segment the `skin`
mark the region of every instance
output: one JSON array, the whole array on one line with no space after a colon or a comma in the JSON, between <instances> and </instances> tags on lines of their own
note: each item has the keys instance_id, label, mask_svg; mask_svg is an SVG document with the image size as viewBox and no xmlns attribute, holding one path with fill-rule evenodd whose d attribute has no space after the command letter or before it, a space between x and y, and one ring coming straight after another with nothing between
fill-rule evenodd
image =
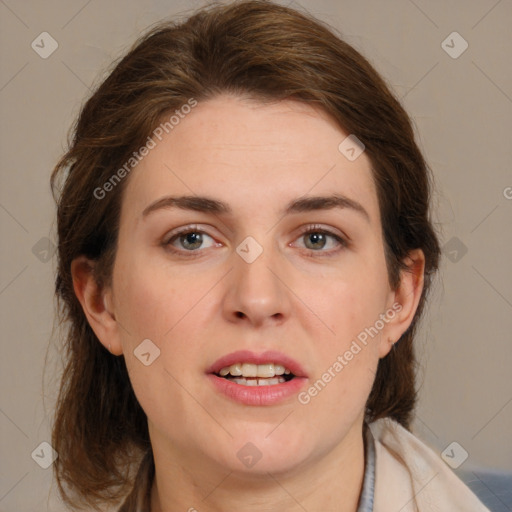
<instances>
[{"instance_id":1,"label":"skin","mask_svg":"<svg viewBox=\"0 0 512 512\"><path fill-rule=\"evenodd\" d=\"M245 512L267 510L356 511L364 473L363 416L379 359L384 357L412 321L423 286L424 255L418 249L409 255L410 272L403 273L400 286L394 291L388 281L377 196L371 173L371 163L365 153L351 163L337 148L347 134L326 114L302 103L288 101L268 104L232 96L221 96L198 105L149 153L130 175L122 205L118 248L111 287L99 289L92 277L88 260L77 258L72 266L76 294L98 339L115 354L124 356L136 395L147 415L157 474L152 491L152 512L237 510ZM398 302L403 309L305 406L294 396L272 406L243 406L218 393L209 383L204 372L217 358L237 350L278 350L299 361L309 378L304 390L320 378L349 347L357 335ZM165 207L143 217L144 208L169 194L206 196L226 203L233 210L229 215ZM349 207L282 214L283 206L303 196L326 196L337 193L361 204L368 216ZM132 352L147 337L160 348L160 356L149 366L142 365ZM178 227L206 233L198 249L187 250L178 236L165 246ZM254 262L246 263L235 250L247 236L253 237L264 250ZM263 455L251 469L243 466L236 453L250 441ZM310 227L326 229L348 240L342 245L329 235L325 239L303 234Z\"/></svg>"}]
</instances>

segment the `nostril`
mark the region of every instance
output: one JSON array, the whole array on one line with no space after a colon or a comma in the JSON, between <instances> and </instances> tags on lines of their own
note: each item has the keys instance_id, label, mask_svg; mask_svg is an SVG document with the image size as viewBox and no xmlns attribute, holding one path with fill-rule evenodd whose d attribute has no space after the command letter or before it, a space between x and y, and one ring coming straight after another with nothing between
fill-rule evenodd
<instances>
[{"instance_id":1,"label":"nostril","mask_svg":"<svg viewBox=\"0 0 512 512\"><path fill-rule=\"evenodd\" d=\"M244 318L246 316L243 312L239 311L238 310L235 314L237 318Z\"/></svg>"}]
</instances>

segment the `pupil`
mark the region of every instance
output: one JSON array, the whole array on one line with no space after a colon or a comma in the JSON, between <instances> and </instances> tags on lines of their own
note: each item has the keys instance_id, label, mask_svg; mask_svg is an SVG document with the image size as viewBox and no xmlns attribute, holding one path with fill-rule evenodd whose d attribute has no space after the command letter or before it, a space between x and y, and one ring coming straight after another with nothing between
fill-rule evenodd
<instances>
[{"instance_id":1,"label":"pupil","mask_svg":"<svg viewBox=\"0 0 512 512\"><path fill-rule=\"evenodd\" d=\"M311 233L307 235L306 242L306 246L313 249L317 248L321 248L325 246L326 241L325 239L325 235L321 233ZM310 243L307 242L312 242Z\"/></svg>"},{"instance_id":2,"label":"pupil","mask_svg":"<svg viewBox=\"0 0 512 512\"><path fill-rule=\"evenodd\" d=\"M202 243L202 235L199 233L188 233L182 238L183 242L183 246L188 249L192 249L199 248Z\"/></svg>"}]
</instances>

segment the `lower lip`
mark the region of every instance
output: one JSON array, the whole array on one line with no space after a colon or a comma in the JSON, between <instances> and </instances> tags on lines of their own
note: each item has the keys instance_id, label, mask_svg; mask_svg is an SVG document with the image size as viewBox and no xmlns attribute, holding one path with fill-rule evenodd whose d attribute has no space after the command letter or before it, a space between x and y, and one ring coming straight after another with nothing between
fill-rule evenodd
<instances>
[{"instance_id":1,"label":"lower lip","mask_svg":"<svg viewBox=\"0 0 512 512\"><path fill-rule=\"evenodd\" d=\"M213 374L207 374L207 376L217 390L236 402L247 405L260 406L276 404L298 393L305 384L308 379L303 377L295 377L291 380L286 382L273 385L263 386L247 386L239 384Z\"/></svg>"}]
</instances>

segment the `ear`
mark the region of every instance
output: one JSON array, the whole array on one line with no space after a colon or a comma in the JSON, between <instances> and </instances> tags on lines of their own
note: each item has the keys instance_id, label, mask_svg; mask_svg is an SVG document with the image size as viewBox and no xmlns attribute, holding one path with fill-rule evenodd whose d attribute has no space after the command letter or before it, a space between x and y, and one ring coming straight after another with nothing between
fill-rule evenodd
<instances>
[{"instance_id":1,"label":"ear","mask_svg":"<svg viewBox=\"0 0 512 512\"><path fill-rule=\"evenodd\" d=\"M94 262L88 259L84 256L80 256L72 261L71 266L71 271L73 282L74 291L83 309L89 324L99 340L105 348L115 355L121 355L123 351L120 339L118 326L112 306L113 302L111 288L103 289L99 287L93 274Z\"/></svg>"},{"instance_id":2,"label":"ear","mask_svg":"<svg viewBox=\"0 0 512 512\"><path fill-rule=\"evenodd\" d=\"M404 262L407 268L401 271L400 282L397 289L391 292L387 310L385 314L388 318L383 334L380 349L380 358L384 357L388 354L392 347L409 327L413 320L422 294L424 283L425 255L421 249L417 249L410 252L408 256Z\"/></svg>"}]
</instances>

